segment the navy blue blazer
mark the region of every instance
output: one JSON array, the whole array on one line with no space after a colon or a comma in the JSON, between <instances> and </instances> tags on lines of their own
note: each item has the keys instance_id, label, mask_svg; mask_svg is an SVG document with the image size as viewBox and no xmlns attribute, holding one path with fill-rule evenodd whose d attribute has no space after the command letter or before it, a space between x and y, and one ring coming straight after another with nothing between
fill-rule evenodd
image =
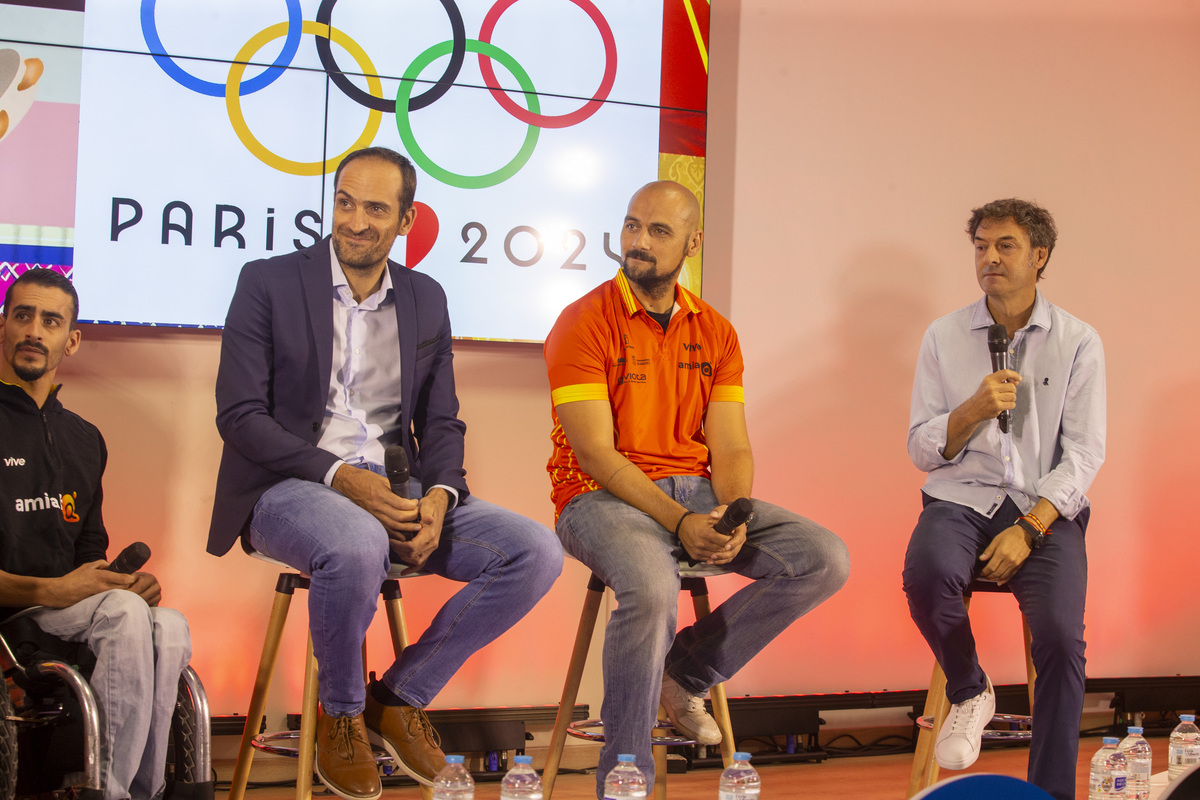
<instances>
[{"instance_id":1,"label":"navy blue blazer","mask_svg":"<svg viewBox=\"0 0 1200 800\"><path fill-rule=\"evenodd\" d=\"M247 263L241 272L225 323L216 387L217 427L224 442L207 548L215 556L227 552L249 523L255 505L265 490L289 477L321 482L338 456L317 447L331 380L333 337L333 300L329 237L310 248L286 255ZM389 261L398 326L401 364L401 427L412 474L427 487L440 483L457 489L462 500L468 494L463 466L465 424L459 420L453 372L451 330L444 290L433 278Z\"/></svg>"}]
</instances>

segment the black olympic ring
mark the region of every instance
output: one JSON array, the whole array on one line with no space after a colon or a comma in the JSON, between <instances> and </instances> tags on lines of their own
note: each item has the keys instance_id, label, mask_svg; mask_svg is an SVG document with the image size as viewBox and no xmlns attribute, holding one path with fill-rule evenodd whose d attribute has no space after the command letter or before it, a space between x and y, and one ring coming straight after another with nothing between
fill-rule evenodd
<instances>
[{"instance_id":1,"label":"black olympic ring","mask_svg":"<svg viewBox=\"0 0 1200 800\"><path fill-rule=\"evenodd\" d=\"M448 91L457 78L465 57L466 49L465 27L461 13L454 0L440 0L448 16L452 29L452 49L446 70L433 86L422 93L411 98L409 104L409 111L416 111L434 103ZM354 85L343 73L333 57L329 38L315 37L318 54L327 74L338 88L348 97L363 106L388 113L396 111L395 98L376 97ZM322 0L317 12L316 21L324 25L331 25L332 10L338 0Z\"/></svg>"}]
</instances>

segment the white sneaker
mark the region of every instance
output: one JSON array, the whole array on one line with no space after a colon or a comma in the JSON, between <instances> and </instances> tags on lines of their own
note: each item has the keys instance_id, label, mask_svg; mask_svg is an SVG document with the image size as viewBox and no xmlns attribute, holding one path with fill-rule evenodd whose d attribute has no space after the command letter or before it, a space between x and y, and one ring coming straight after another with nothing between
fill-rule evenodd
<instances>
[{"instance_id":1,"label":"white sneaker","mask_svg":"<svg viewBox=\"0 0 1200 800\"><path fill-rule=\"evenodd\" d=\"M935 757L940 767L952 770L965 769L975 762L979 755L982 733L993 717L995 709L995 697L992 685L989 678L984 692L960 703L953 704L938 736L935 747Z\"/></svg>"},{"instance_id":2,"label":"white sneaker","mask_svg":"<svg viewBox=\"0 0 1200 800\"><path fill-rule=\"evenodd\" d=\"M678 684L664 672L660 701L677 731L683 735L699 744L714 745L721 743L722 735L713 717L705 711L703 696L692 694Z\"/></svg>"}]
</instances>

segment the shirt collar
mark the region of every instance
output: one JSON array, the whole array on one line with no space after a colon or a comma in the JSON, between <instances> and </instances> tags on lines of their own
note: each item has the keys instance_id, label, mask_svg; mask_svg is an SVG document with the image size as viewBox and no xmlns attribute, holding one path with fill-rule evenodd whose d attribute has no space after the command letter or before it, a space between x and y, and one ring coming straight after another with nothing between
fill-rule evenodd
<instances>
[{"instance_id":1,"label":"shirt collar","mask_svg":"<svg viewBox=\"0 0 1200 800\"><path fill-rule=\"evenodd\" d=\"M628 315L632 317L644 309L633 292L622 269L618 269L614 282L621 297ZM692 294L677 283L675 287L675 307L684 308L693 313L700 313L700 308Z\"/></svg>"},{"instance_id":2,"label":"shirt collar","mask_svg":"<svg viewBox=\"0 0 1200 800\"><path fill-rule=\"evenodd\" d=\"M354 305L348 281L333 248L332 237L330 237L330 257L332 286L335 299L339 299L349 305ZM393 286L389 268L385 266L380 287L376 292L366 298L358 305L366 310L374 310L385 303L390 299Z\"/></svg>"},{"instance_id":3,"label":"shirt collar","mask_svg":"<svg viewBox=\"0 0 1200 800\"><path fill-rule=\"evenodd\" d=\"M1035 289L1035 302L1028 322L1025 327L1037 327L1047 330L1051 329L1051 321L1050 304L1045 299L1039 289ZM987 305L987 298L985 294L975 305L970 326L971 330L976 330L990 327L994 322Z\"/></svg>"}]
</instances>

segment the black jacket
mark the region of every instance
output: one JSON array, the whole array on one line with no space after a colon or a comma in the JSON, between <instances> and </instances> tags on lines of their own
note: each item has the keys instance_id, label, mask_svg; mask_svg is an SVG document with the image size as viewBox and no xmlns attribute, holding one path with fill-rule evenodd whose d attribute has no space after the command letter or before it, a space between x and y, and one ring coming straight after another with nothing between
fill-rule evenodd
<instances>
[{"instance_id":1,"label":"black jacket","mask_svg":"<svg viewBox=\"0 0 1200 800\"><path fill-rule=\"evenodd\" d=\"M96 427L66 409L57 399L57 386L40 410L31 397L20 387L0 382L0 570L21 576L58 577L87 562L105 558L109 539L101 515L102 494L101 481L107 458L104 440Z\"/></svg>"}]
</instances>

